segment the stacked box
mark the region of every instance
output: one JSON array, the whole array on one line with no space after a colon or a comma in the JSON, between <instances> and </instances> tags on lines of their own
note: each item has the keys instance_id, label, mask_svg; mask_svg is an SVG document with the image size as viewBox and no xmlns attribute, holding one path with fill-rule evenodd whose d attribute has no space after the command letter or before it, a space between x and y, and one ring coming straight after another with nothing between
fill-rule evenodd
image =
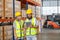
<instances>
[{"instance_id":1,"label":"stacked box","mask_svg":"<svg viewBox=\"0 0 60 40\"><path fill-rule=\"evenodd\" d=\"M10 1L6 0L5 1L5 17L13 17L13 0L8 0Z\"/></svg>"},{"instance_id":2,"label":"stacked box","mask_svg":"<svg viewBox=\"0 0 60 40\"><path fill-rule=\"evenodd\" d=\"M4 1L0 0L0 17L2 17L3 11L3 2Z\"/></svg>"},{"instance_id":3,"label":"stacked box","mask_svg":"<svg viewBox=\"0 0 60 40\"><path fill-rule=\"evenodd\" d=\"M18 1L15 0L15 12L19 11L20 13L21 9L21 3L22 2Z\"/></svg>"},{"instance_id":4,"label":"stacked box","mask_svg":"<svg viewBox=\"0 0 60 40\"><path fill-rule=\"evenodd\" d=\"M41 7L40 6L36 6L36 16L39 17L40 17L41 13L40 10L41 12ZM36 0L37 3L41 4L41 0Z\"/></svg>"},{"instance_id":5,"label":"stacked box","mask_svg":"<svg viewBox=\"0 0 60 40\"><path fill-rule=\"evenodd\" d=\"M40 6L32 6L33 14L34 15L37 17L37 16L40 17ZM41 0L32 0L40 4L41 2Z\"/></svg>"},{"instance_id":6,"label":"stacked box","mask_svg":"<svg viewBox=\"0 0 60 40\"><path fill-rule=\"evenodd\" d=\"M3 40L3 37L0 37L0 40Z\"/></svg>"},{"instance_id":7,"label":"stacked box","mask_svg":"<svg viewBox=\"0 0 60 40\"><path fill-rule=\"evenodd\" d=\"M34 18L36 13L35 10L36 12L35 7L35 6L32 6L32 11Z\"/></svg>"},{"instance_id":8,"label":"stacked box","mask_svg":"<svg viewBox=\"0 0 60 40\"><path fill-rule=\"evenodd\" d=\"M0 26L0 40L3 40L3 33L2 26Z\"/></svg>"},{"instance_id":9,"label":"stacked box","mask_svg":"<svg viewBox=\"0 0 60 40\"><path fill-rule=\"evenodd\" d=\"M28 4L28 9L32 9L33 16L35 17L35 6L29 5Z\"/></svg>"},{"instance_id":10,"label":"stacked box","mask_svg":"<svg viewBox=\"0 0 60 40\"><path fill-rule=\"evenodd\" d=\"M36 2L41 3L41 0L35 0Z\"/></svg>"},{"instance_id":11,"label":"stacked box","mask_svg":"<svg viewBox=\"0 0 60 40\"><path fill-rule=\"evenodd\" d=\"M26 17L26 10L22 10L22 17Z\"/></svg>"},{"instance_id":12,"label":"stacked box","mask_svg":"<svg viewBox=\"0 0 60 40\"><path fill-rule=\"evenodd\" d=\"M0 26L0 31L2 31L2 26Z\"/></svg>"},{"instance_id":13,"label":"stacked box","mask_svg":"<svg viewBox=\"0 0 60 40\"><path fill-rule=\"evenodd\" d=\"M12 30L12 26L4 26L4 30Z\"/></svg>"},{"instance_id":14,"label":"stacked box","mask_svg":"<svg viewBox=\"0 0 60 40\"><path fill-rule=\"evenodd\" d=\"M4 26L4 30L5 40L12 40L13 37L12 26Z\"/></svg>"},{"instance_id":15,"label":"stacked box","mask_svg":"<svg viewBox=\"0 0 60 40\"><path fill-rule=\"evenodd\" d=\"M41 13L40 11L40 7L36 6L36 17L40 17Z\"/></svg>"},{"instance_id":16,"label":"stacked box","mask_svg":"<svg viewBox=\"0 0 60 40\"><path fill-rule=\"evenodd\" d=\"M3 32L2 26L0 26L0 36L2 36L2 30Z\"/></svg>"},{"instance_id":17,"label":"stacked box","mask_svg":"<svg viewBox=\"0 0 60 40\"><path fill-rule=\"evenodd\" d=\"M28 4L28 9L32 9L32 5Z\"/></svg>"},{"instance_id":18,"label":"stacked box","mask_svg":"<svg viewBox=\"0 0 60 40\"><path fill-rule=\"evenodd\" d=\"M13 17L13 0L8 0L10 1L6 0L5 1L5 17ZM15 13L17 11L21 11L21 3L20 2L15 0Z\"/></svg>"}]
</instances>

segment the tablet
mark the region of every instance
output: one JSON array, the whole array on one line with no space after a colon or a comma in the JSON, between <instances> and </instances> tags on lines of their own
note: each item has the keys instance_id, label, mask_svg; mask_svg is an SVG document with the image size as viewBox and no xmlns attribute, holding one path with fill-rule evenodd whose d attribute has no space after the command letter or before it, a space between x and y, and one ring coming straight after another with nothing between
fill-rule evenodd
<instances>
[{"instance_id":1,"label":"tablet","mask_svg":"<svg viewBox=\"0 0 60 40\"><path fill-rule=\"evenodd\" d=\"M26 26L29 27L31 24L31 22L26 22Z\"/></svg>"}]
</instances>

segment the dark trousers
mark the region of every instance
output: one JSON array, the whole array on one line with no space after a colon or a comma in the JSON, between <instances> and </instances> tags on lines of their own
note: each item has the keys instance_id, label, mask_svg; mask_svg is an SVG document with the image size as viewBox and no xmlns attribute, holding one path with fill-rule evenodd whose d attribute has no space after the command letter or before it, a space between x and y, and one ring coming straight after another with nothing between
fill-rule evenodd
<instances>
[{"instance_id":1,"label":"dark trousers","mask_svg":"<svg viewBox=\"0 0 60 40\"><path fill-rule=\"evenodd\" d=\"M21 38L19 39L17 40L25 40Z\"/></svg>"}]
</instances>

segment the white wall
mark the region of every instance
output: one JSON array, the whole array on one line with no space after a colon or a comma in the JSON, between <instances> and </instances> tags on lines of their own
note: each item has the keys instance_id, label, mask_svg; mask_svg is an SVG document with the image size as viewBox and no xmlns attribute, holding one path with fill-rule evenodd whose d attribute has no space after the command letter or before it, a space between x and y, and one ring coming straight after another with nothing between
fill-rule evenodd
<instances>
[{"instance_id":1,"label":"white wall","mask_svg":"<svg viewBox=\"0 0 60 40\"><path fill-rule=\"evenodd\" d=\"M51 15L53 13L57 13L57 7L43 7L42 10L42 14L45 15ZM60 11L60 6L59 9Z\"/></svg>"}]
</instances>

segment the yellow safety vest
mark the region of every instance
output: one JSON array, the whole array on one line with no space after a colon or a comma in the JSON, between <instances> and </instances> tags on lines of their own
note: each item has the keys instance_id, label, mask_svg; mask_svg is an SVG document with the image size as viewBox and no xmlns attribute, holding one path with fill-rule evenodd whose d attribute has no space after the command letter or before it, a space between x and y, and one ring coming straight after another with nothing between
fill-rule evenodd
<instances>
[{"instance_id":1,"label":"yellow safety vest","mask_svg":"<svg viewBox=\"0 0 60 40\"><path fill-rule=\"evenodd\" d=\"M36 28L32 28L28 27L27 31L26 29L26 33L27 37L29 35L36 35L37 33L37 29ZM32 18L32 23L30 23L34 26L35 26L36 18ZM29 22L29 19L26 19L26 22Z\"/></svg>"},{"instance_id":2,"label":"yellow safety vest","mask_svg":"<svg viewBox=\"0 0 60 40\"><path fill-rule=\"evenodd\" d=\"M20 23L16 20L15 19L16 27L16 34L18 38L25 36L24 35L23 30L20 29L23 28L23 23L24 23L22 19L20 22Z\"/></svg>"}]
</instances>

